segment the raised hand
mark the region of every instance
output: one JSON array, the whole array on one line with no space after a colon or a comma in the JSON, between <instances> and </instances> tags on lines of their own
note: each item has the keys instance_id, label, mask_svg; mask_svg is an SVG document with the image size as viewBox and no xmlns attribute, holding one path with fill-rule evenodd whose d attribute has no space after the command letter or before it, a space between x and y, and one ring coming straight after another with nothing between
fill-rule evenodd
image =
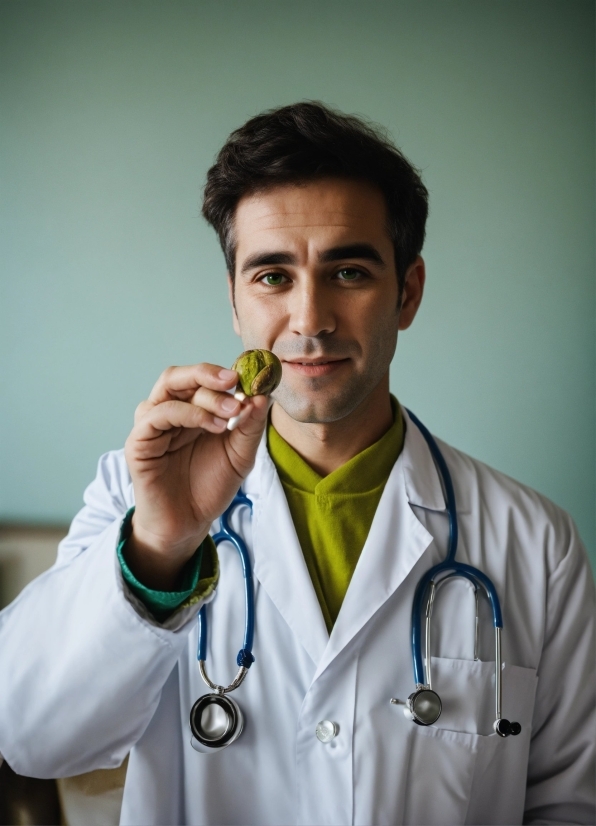
<instances>
[{"instance_id":1,"label":"raised hand","mask_svg":"<svg viewBox=\"0 0 596 826\"><path fill-rule=\"evenodd\" d=\"M133 531L126 548L127 563L142 583L157 590L172 590L185 564L210 530L211 522L224 511L253 465L256 453L267 419L268 399L261 395L249 398L242 404L227 392L237 384L238 373L214 365L205 363L191 366L168 368L160 377L147 400L136 409L134 426L126 442L125 453L134 486L136 507L133 519ZM241 415L235 430L226 430L228 419Z\"/></svg>"}]
</instances>

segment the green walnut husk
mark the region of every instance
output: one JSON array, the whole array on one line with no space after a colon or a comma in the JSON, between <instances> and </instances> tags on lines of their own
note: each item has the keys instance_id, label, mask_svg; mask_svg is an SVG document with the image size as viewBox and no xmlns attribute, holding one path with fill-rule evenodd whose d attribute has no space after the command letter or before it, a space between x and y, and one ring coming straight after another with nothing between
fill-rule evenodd
<instances>
[{"instance_id":1,"label":"green walnut husk","mask_svg":"<svg viewBox=\"0 0 596 826\"><path fill-rule=\"evenodd\" d=\"M237 390L242 390L246 396L265 395L270 395L280 383L282 376L282 366L280 361L272 352L262 349L254 349L243 352L235 361L231 369L237 371L239 375L239 381Z\"/></svg>"}]
</instances>

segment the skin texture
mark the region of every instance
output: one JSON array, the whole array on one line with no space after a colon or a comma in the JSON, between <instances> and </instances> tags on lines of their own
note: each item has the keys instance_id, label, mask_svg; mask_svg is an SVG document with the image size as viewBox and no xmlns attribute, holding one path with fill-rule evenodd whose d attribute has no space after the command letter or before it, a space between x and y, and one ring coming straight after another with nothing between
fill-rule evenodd
<instances>
[{"instance_id":1,"label":"skin texture","mask_svg":"<svg viewBox=\"0 0 596 826\"><path fill-rule=\"evenodd\" d=\"M278 431L313 468L324 476L379 439L392 424L388 373L399 331L411 325L422 298L425 277L424 262L420 257L409 267L400 302L392 243L386 228L386 210L381 192L364 182L326 179L305 184L281 186L241 199L235 214L236 271L229 283L235 331L241 336L245 349L268 349L282 361L282 381L273 394L272 422ZM158 380L148 399L140 404L124 450L134 486L136 504L132 534L126 546L127 563L141 582L153 589L174 590L184 567L207 534L213 520L221 514L252 467L267 419L268 399L262 395L249 398L242 405L228 394L238 384L238 374L215 365L202 364L168 368ZM237 429L226 431L227 420L240 414Z\"/></svg>"}]
</instances>

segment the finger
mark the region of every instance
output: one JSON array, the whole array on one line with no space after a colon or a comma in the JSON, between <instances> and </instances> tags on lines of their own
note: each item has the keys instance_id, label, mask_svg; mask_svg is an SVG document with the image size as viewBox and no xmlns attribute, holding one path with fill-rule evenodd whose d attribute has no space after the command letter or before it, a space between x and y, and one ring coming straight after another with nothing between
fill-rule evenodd
<instances>
[{"instance_id":1,"label":"finger","mask_svg":"<svg viewBox=\"0 0 596 826\"><path fill-rule=\"evenodd\" d=\"M231 429L228 422L228 429L234 430L230 437L235 447L244 444L248 449L249 445L254 445L260 441L266 422L269 406L269 399L264 396L257 396L249 398L244 404L243 409L237 418L237 422Z\"/></svg>"},{"instance_id":2,"label":"finger","mask_svg":"<svg viewBox=\"0 0 596 826\"><path fill-rule=\"evenodd\" d=\"M138 405L135 411L134 418L134 424L136 425L145 414L153 407L152 403L147 400L145 400Z\"/></svg>"},{"instance_id":3,"label":"finger","mask_svg":"<svg viewBox=\"0 0 596 826\"><path fill-rule=\"evenodd\" d=\"M228 419L232 416L236 415L240 412L242 407L240 402L232 395L226 392L217 392L206 387L200 387L194 394L189 402L205 409L214 415Z\"/></svg>"},{"instance_id":4,"label":"finger","mask_svg":"<svg viewBox=\"0 0 596 826\"><path fill-rule=\"evenodd\" d=\"M200 387L191 398L186 400L191 403L203 408L214 415L226 419L239 413L241 409L241 403L233 396L228 392L217 392L205 387ZM135 412L134 422L136 424L151 410L155 407L155 404L148 400L139 403Z\"/></svg>"},{"instance_id":5,"label":"finger","mask_svg":"<svg viewBox=\"0 0 596 826\"><path fill-rule=\"evenodd\" d=\"M264 396L255 396L245 401L245 411L242 415L242 420L236 429L227 433L223 441L230 463L243 479L254 464L256 453L266 425L269 406L269 399Z\"/></svg>"},{"instance_id":6,"label":"finger","mask_svg":"<svg viewBox=\"0 0 596 826\"><path fill-rule=\"evenodd\" d=\"M238 382L238 374L234 371L212 364L203 363L195 365L178 367L169 367L163 372L153 388L149 397L149 401L154 404L159 404L170 399L188 399L196 392L199 387L204 386L222 392L232 388Z\"/></svg>"},{"instance_id":7,"label":"finger","mask_svg":"<svg viewBox=\"0 0 596 826\"><path fill-rule=\"evenodd\" d=\"M177 428L206 430L215 433L220 433L226 428L227 420L214 415L203 408L185 402L174 400L169 400L151 408L133 429L131 436L138 441L149 441L159 437L165 432Z\"/></svg>"},{"instance_id":8,"label":"finger","mask_svg":"<svg viewBox=\"0 0 596 826\"><path fill-rule=\"evenodd\" d=\"M251 410L251 406L243 406L238 414L234 415L228 420L227 425L227 430L231 431L235 430L238 426L250 416Z\"/></svg>"}]
</instances>

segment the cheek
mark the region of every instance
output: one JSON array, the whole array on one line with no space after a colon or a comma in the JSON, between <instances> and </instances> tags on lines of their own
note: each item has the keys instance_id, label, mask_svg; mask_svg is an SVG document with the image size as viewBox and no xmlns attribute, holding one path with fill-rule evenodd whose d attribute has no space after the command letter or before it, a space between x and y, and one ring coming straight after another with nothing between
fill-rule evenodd
<instances>
[{"instance_id":1,"label":"cheek","mask_svg":"<svg viewBox=\"0 0 596 826\"><path fill-rule=\"evenodd\" d=\"M359 314L354 317L352 331L360 339L368 353L368 360L378 361L384 365L392 359L396 346L399 321L399 315L397 307L397 290L394 296L385 295L381 302L377 299L372 300L361 306Z\"/></svg>"},{"instance_id":2,"label":"cheek","mask_svg":"<svg viewBox=\"0 0 596 826\"><path fill-rule=\"evenodd\" d=\"M396 328L399 320L397 304L397 289L394 294L389 292L364 294L357 296L355 301L352 296L347 296L347 301L343 304L336 305L338 317L342 319L343 323L353 331L360 331L366 337L376 337L380 330Z\"/></svg>"},{"instance_id":3,"label":"cheek","mask_svg":"<svg viewBox=\"0 0 596 826\"><path fill-rule=\"evenodd\" d=\"M238 332L241 337L246 349L261 347L271 350L277 338L283 333L285 321L285 312L280 302L268 302L261 299L251 300L247 295L240 298L237 294L236 301L236 315L238 322Z\"/></svg>"}]
</instances>

